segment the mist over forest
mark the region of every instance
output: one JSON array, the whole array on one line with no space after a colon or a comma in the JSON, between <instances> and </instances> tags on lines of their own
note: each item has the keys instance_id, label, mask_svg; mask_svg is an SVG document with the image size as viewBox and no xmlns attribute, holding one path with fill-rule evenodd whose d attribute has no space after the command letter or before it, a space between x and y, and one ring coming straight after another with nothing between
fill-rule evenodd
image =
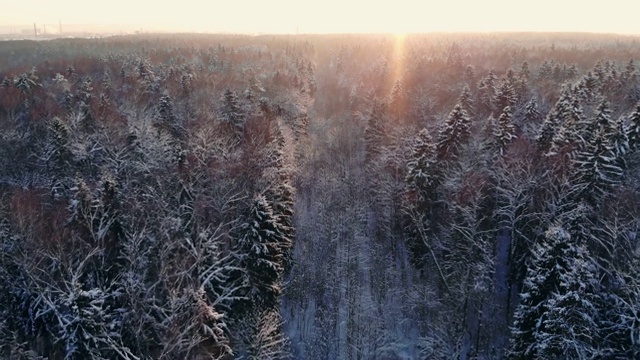
<instances>
[{"instance_id":1,"label":"mist over forest","mask_svg":"<svg viewBox=\"0 0 640 360\"><path fill-rule=\"evenodd\" d=\"M640 359L640 37L581 33L436 33L419 35L274 35L146 34L87 39L0 41L0 359L380 359Z\"/></svg>"}]
</instances>

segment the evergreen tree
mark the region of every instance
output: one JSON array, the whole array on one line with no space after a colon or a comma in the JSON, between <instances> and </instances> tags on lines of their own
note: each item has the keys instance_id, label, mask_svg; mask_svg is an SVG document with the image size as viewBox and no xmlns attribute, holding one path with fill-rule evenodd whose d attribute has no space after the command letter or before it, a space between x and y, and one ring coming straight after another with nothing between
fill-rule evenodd
<instances>
[{"instance_id":1,"label":"evergreen tree","mask_svg":"<svg viewBox=\"0 0 640 360\"><path fill-rule=\"evenodd\" d=\"M496 145L501 155L505 152L506 148L516 136L515 133L515 128L512 122L512 117L511 106L505 107L503 112L500 116L494 129L493 134L495 138Z\"/></svg>"},{"instance_id":2,"label":"evergreen tree","mask_svg":"<svg viewBox=\"0 0 640 360\"><path fill-rule=\"evenodd\" d=\"M169 132L174 138L178 139L182 139L185 135L186 131L181 125L175 115L174 111L173 102L170 96L165 92L161 98L157 108L156 123L155 125L159 128Z\"/></svg>"},{"instance_id":3,"label":"evergreen tree","mask_svg":"<svg viewBox=\"0 0 640 360\"><path fill-rule=\"evenodd\" d=\"M571 191L573 199L586 201L591 206L598 207L613 188L621 183L623 172L620 158L611 144L606 138L604 132L601 131L596 134L594 138L583 151L579 151L574 161L575 171L572 182L573 186Z\"/></svg>"},{"instance_id":4,"label":"evergreen tree","mask_svg":"<svg viewBox=\"0 0 640 360\"><path fill-rule=\"evenodd\" d=\"M475 76L475 67L474 69L473 65L467 65L467 66L465 69L465 80L466 80L468 84L475 84L476 79Z\"/></svg>"},{"instance_id":5,"label":"evergreen tree","mask_svg":"<svg viewBox=\"0 0 640 360\"><path fill-rule=\"evenodd\" d=\"M445 122L444 126L439 133L437 146L437 150L439 159L450 157L457 157L460 148L465 141L469 138L471 122L469 116L462 108L460 104L457 104L451 112Z\"/></svg>"},{"instance_id":6,"label":"evergreen tree","mask_svg":"<svg viewBox=\"0 0 640 360\"><path fill-rule=\"evenodd\" d=\"M292 262L291 255L291 251L293 246L294 230L293 220L294 198L295 191L291 183L291 175L285 160L286 142L280 126L276 126L274 137L270 145L273 149L272 156L268 161L272 166L267 170L271 170L267 175L269 184L266 193L266 197L268 201L272 206L273 212L279 232L282 234L279 245L279 251L283 254L285 270L289 268Z\"/></svg>"},{"instance_id":7,"label":"evergreen tree","mask_svg":"<svg viewBox=\"0 0 640 360\"><path fill-rule=\"evenodd\" d=\"M629 148L629 144L627 135L623 127L622 119L614 120L611 117L611 112L609 104L605 99L599 105L597 109L595 121L593 122L594 126L590 128L591 132L586 132L590 135L592 133L599 134L607 144L607 145L611 150L615 159L615 163L623 169L625 168L624 157Z\"/></svg>"},{"instance_id":8,"label":"evergreen tree","mask_svg":"<svg viewBox=\"0 0 640 360\"><path fill-rule=\"evenodd\" d=\"M521 293L521 301L514 315L514 324L510 341L509 359L586 359L594 353L598 344L598 286L596 269L586 248L580 244L563 228L556 226L549 229L542 240L534 246Z\"/></svg>"},{"instance_id":9,"label":"evergreen tree","mask_svg":"<svg viewBox=\"0 0 640 360\"><path fill-rule=\"evenodd\" d=\"M552 141L552 152L557 153L567 146L572 151L583 148L589 140L588 124L584 118L580 101L576 97L568 99L569 104L564 104L557 113L560 117L561 124L558 130L554 135Z\"/></svg>"},{"instance_id":10,"label":"evergreen tree","mask_svg":"<svg viewBox=\"0 0 640 360\"><path fill-rule=\"evenodd\" d=\"M462 108L464 110L471 116L473 116L474 112L474 103L471 92L469 86L465 86L462 91L458 99L458 102Z\"/></svg>"},{"instance_id":11,"label":"evergreen tree","mask_svg":"<svg viewBox=\"0 0 640 360\"><path fill-rule=\"evenodd\" d=\"M509 80L505 78L499 84L496 91L494 102L497 113L503 113L506 107L513 109L516 103L516 98L515 91L512 84Z\"/></svg>"},{"instance_id":12,"label":"evergreen tree","mask_svg":"<svg viewBox=\"0 0 640 360\"><path fill-rule=\"evenodd\" d=\"M492 111L494 106L493 102L496 94L496 84L497 78L492 69L489 74L480 80L478 87L478 100L477 102L479 109L487 113Z\"/></svg>"},{"instance_id":13,"label":"evergreen tree","mask_svg":"<svg viewBox=\"0 0 640 360\"><path fill-rule=\"evenodd\" d=\"M102 92L108 96L111 94L112 90L112 82L111 77L107 68L105 68L103 74L102 80L101 82L102 88Z\"/></svg>"},{"instance_id":14,"label":"evergreen tree","mask_svg":"<svg viewBox=\"0 0 640 360\"><path fill-rule=\"evenodd\" d=\"M524 61L521 66L520 72L520 76L527 80L527 81L531 78L531 74L528 62L526 61Z\"/></svg>"},{"instance_id":15,"label":"evergreen tree","mask_svg":"<svg viewBox=\"0 0 640 360\"><path fill-rule=\"evenodd\" d=\"M412 151L411 157L407 165L407 172L406 181L410 187L418 192L423 201L432 198L434 189L437 182L437 171L436 148L430 135L427 129L422 129L415 140Z\"/></svg>"},{"instance_id":16,"label":"evergreen tree","mask_svg":"<svg viewBox=\"0 0 640 360\"><path fill-rule=\"evenodd\" d=\"M176 120L173 109L173 105L171 97L165 92L161 98L158 107L158 120L166 124L175 124Z\"/></svg>"},{"instance_id":17,"label":"evergreen tree","mask_svg":"<svg viewBox=\"0 0 640 360\"><path fill-rule=\"evenodd\" d=\"M553 138L559 130L566 113L567 113L571 103L570 92L565 89L562 96L556 103L551 111L547 115L541 126L540 130L536 139L539 149L545 152L550 149L553 143Z\"/></svg>"},{"instance_id":18,"label":"evergreen tree","mask_svg":"<svg viewBox=\"0 0 640 360\"><path fill-rule=\"evenodd\" d=\"M365 146L365 153L367 162L371 162L378 157L382 149L384 143L386 132L385 133L386 104L375 98L372 101L371 109L367 117L367 121L364 134Z\"/></svg>"},{"instance_id":19,"label":"evergreen tree","mask_svg":"<svg viewBox=\"0 0 640 360\"><path fill-rule=\"evenodd\" d=\"M49 128L50 134L50 151L48 158L49 165L58 179L62 179L68 175L73 159L69 144L70 130L67 125L59 117L54 117Z\"/></svg>"},{"instance_id":20,"label":"evergreen tree","mask_svg":"<svg viewBox=\"0 0 640 360\"><path fill-rule=\"evenodd\" d=\"M628 140L629 149L632 151L638 150L640 147L640 103L638 103L634 111L629 118L629 123L626 132Z\"/></svg>"},{"instance_id":21,"label":"evergreen tree","mask_svg":"<svg viewBox=\"0 0 640 360\"><path fill-rule=\"evenodd\" d=\"M401 79L397 79L395 82L390 95L389 102L392 107L394 107L400 103L398 102L401 102L404 95L404 92Z\"/></svg>"},{"instance_id":22,"label":"evergreen tree","mask_svg":"<svg viewBox=\"0 0 640 360\"><path fill-rule=\"evenodd\" d=\"M237 138L241 137L244 131L245 119L245 114L240 103L237 95L234 91L227 89L224 94L223 99L223 105L221 111L222 119L232 130Z\"/></svg>"},{"instance_id":23,"label":"evergreen tree","mask_svg":"<svg viewBox=\"0 0 640 360\"><path fill-rule=\"evenodd\" d=\"M238 243L238 255L241 266L246 272L244 275L248 289L247 297L255 304L260 304L270 308L274 306L281 292L279 280L283 270L284 258L281 250L284 237L271 206L263 195L256 195L250 208L247 221L243 226L242 233Z\"/></svg>"},{"instance_id":24,"label":"evergreen tree","mask_svg":"<svg viewBox=\"0 0 640 360\"><path fill-rule=\"evenodd\" d=\"M11 87L12 83L9 77L5 76L3 79L2 84L1 82L0 86L4 88L8 88Z\"/></svg>"},{"instance_id":25,"label":"evergreen tree","mask_svg":"<svg viewBox=\"0 0 640 360\"><path fill-rule=\"evenodd\" d=\"M537 101L533 97L527 104L525 107L524 120L526 124L536 123L540 118L540 113L538 107Z\"/></svg>"}]
</instances>

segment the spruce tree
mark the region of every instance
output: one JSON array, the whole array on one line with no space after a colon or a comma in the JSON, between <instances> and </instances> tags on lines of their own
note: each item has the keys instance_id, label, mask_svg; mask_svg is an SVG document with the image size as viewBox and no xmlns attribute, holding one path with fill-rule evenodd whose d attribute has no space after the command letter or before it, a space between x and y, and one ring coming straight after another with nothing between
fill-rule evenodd
<instances>
[{"instance_id":1,"label":"spruce tree","mask_svg":"<svg viewBox=\"0 0 640 360\"><path fill-rule=\"evenodd\" d=\"M494 129L493 134L495 137L495 142L499 152L501 155L505 153L506 148L516 136L515 133L515 128L512 122L512 117L511 106L505 107L503 112L500 116Z\"/></svg>"},{"instance_id":2,"label":"spruce tree","mask_svg":"<svg viewBox=\"0 0 640 360\"><path fill-rule=\"evenodd\" d=\"M256 195L249 210L247 221L242 227L242 233L239 240L238 256L241 266L245 271L244 275L248 290L247 296L252 303L263 305L269 308L274 306L281 292L279 280L283 270L284 258L281 250L284 236L271 206L263 195Z\"/></svg>"},{"instance_id":3,"label":"spruce tree","mask_svg":"<svg viewBox=\"0 0 640 360\"><path fill-rule=\"evenodd\" d=\"M603 131L599 131L585 149L578 152L574 161L575 171L572 182L573 186L571 192L573 199L586 201L591 206L598 207L606 196L611 193L612 189L621 183L623 172L620 158L611 144L607 139Z\"/></svg>"},{"instance_id":4,"label":"spruce tree","mask_svg":"<svg viewBox=\"0 0 640 360\"><path fill-rule=\"evenodd\" d=\"M560 117L561 124L558 130L554 135L552 139L552 143L551 152L556 153L567 147L572 151L584 148L589 139L588 124L584 118L580 101L575 97L567 99L569 103L562 106L558 113Z\"/></svg>"},{"instance_id":5,"label":"spruce tree","mask_svg":"<svg viewBox=\"0 0 640 360\"><path fill-rule=\"evenodd\" d=\"M547 231L543 239L534 246L521 293L521 301L515 312L508 356L511 359L584 359L593 354L598 343L598 286L596 269L586 248L561 227L555 225Z\"/></svg>"},{"instance_id":6,"label":"spruce tree","mask_svg":"<svg viewBox=\"0 0 640 360\"><path fill-rule=\"evenodd\" d=\"M496 94L496 84L497 78L492 69L489 74L480 80L478 87L478 100L477 102L479 110L486 112L491 112L494 106L493 102Z\"/></svg>"},{"instance_id":7,"label":"spruce tree","mask_svg":"<svg viewBox=\"0 0 640 360\"><path fill-rule=\"evenodd\" d=\"M634 111L629 118L629 123L627 127L626 132L628 140L629 149L632 151L638 150L640 147L640 103L638 103Z\"/></svg>"},{"instance_id":8,"label":"spruce tree","mask_svg":"<svg viewBox=\"0 0 640 360\"><path fill-rule=\"evenodd\" d=\"M181 125L175 115L174 111L173 102L169 94L165 92L160 99L157 110L156 121L155 125L159 128L163 129L171 134L174 138L178 139L182 139L185 135L185 129Z\"/></svg>"},{"instance_id":9,"label":"spruce tree","mask_svg":"<svg viewBox=\"0 0 640 360\"><path fill-rule=\"evenodd\" d=\"M433 196L434 188L437 182L437 171L436 148L430 135L427 129L422 129L419 133L414 143L410 160L407 165L407 172L406 181L412 189L418 191L422 200L425 201Z\"/></svg>"},{"instance_id":10,"label":"spruce tree","mask_svg":"<svg viewBox=\"0 0 640 360\"><path fill-rule=\"evenodd\" d=\"M516 98L515 91L511 82L507 79L502 79L497 88L496 91L494 102L497 113L503 113L506 107L513 109L516 103Z\"/></svg>"},{"instance_id":11,"label":"spruce tree","mask_svg":"<svg viewBox=\"0 0 640 360\"><path fill-rule=\"evenodd\" d=\"M540 118L540 113L538 107L537 101L533 97L527 104L525 107L524 120L526 124L537 122Z\"/></svg>"},{"instance_id":12,"label":"spruce tree","mask_svg":"<svg viewBox=\"0 0 640 360\"><path fill-rule=\"evenodd\" d=\"M367 162L371 162L378 157L382 149L384 142L386 133L385 130L385 121L387 108L385 103L382 102L375 97L372 101L371 109L367 117L367 122L364 135L365 145L365 154Z\"/></svg>"},{"instance_id":13,"label":"spruce tree","mask_svg":"<svg viewBox=\"0 0 640 360\"><path fill-rule=\"evenodd\" d=\"M571 103L569 91L565 90L561 98L557 101L552 110L548 113L543 122L536 138L536 141L539 149L546 153L552 146L554 137L559 130L566 113L567 113Z\"/></svg>"},{"instance_id":14,"label":"spruce tree","mask_svg":"<svg viewBox=\"0 0 640 360\"><path fill-rule=\"evenodd\" d=\"M222 119L233 132L237 138L241 137L244 130L245 120L245 115L237 95L234 91L227 89L224 94L223 99L223 103L221 111Z\"/></svg>"},{"instance_id":15,"label":"spruce tree","mask_svg":"<svg viewBox=\"0 0 640 360\"><path fill-rule=\"evenodd\" d=\"M471 92L469 86L465 86L462 91L458 99L458 102L462 108L464 110L471 116L473 116L474 112L474 103Z\"/></svg>"},{"instance_id":16,"label":"spruce tree","mask_svg":"<svg viewBox=\"0 0 640 360\"><path fill-rule=\"evenodd\" d=\"M445 122L444 126L439 133L437 146L438 158L443 159L449 157L453 158L457 157L461 146L466 142L470 135L470 130L471 122L467 112L462 109L461 105L457 104L451 112Z\"/></svg>"},{"instance_id":17,"label":"spruce tree","mask_svg":"<svg viewBox=\"0 0 640 360\"><path fill-rule=\"evenodd\" d=\"M54 177L60 180L64 179L69 173L73 162L73 158L70 147L70 129L64 121L58 117L54 117L49 127L50 137L49 145L50 147L50 152L48 158L49 165L54 174Z\"/></svg>"},{"instance_id":18,"label":"spruce tree","mask_svg":"<svg viewBox=\"0 0 640 360\"><path fill-rule=\"evenodd\" d=\"M404 91L401 79L395 80L395 82L389 97L389 101L390 107L395 115L399 115L399 113L402 109L404 95Z\"/></svg>"}]
</instances>

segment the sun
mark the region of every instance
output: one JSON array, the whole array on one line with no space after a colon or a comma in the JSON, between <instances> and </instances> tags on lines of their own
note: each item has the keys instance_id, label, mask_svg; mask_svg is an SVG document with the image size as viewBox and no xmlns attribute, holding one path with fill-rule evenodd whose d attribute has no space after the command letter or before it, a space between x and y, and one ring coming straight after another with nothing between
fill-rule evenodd
<instances>
[{"instance_id":1,"label":"sun","mask_svg":"<svg viewBox=\"0 0 640 360\"><path fill-rule=\"evenodd\" d=\"M396 37L397 41L404 41L407 35L407 33L403 31L394 31L393 34Z\"/></svg>"}]
</instances>

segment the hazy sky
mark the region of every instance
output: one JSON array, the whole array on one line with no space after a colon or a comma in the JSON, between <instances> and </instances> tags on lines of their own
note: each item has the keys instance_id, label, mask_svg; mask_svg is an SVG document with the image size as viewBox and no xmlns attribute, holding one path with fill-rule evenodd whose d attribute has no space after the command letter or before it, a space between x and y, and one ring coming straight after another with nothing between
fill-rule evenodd
<instances>
[{"instance_id":1,"label":"hazy sky","mask_svg":"<svg viewBox=\"0 0 640 360\"><path fill-rule=\"evenodd\" d=\"M246 32L253 33L258 32L295 33L297 27L301 33L320 32L410 32L448 31L578 31L628 33L640 34L640 0L579 1L575 0L448 0L439 1L427 0L313 0L214 0L204 1L194 0L162 1L140 0L109 0L105 1L77 0L0 0L0 26L21 26L35 23L47 25L47 29L53 29L60 19L64 24L100 24L131 25L149 30Z\"/></svg>"}]
</instances>

